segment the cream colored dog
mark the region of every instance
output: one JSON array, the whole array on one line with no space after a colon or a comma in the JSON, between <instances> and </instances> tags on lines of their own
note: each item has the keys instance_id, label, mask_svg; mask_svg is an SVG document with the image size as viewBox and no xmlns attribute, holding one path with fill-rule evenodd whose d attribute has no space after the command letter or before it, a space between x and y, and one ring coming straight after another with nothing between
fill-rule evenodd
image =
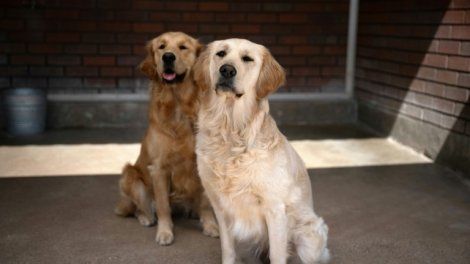
<instances>
[{"instance_id":1,"label":"cream colored dog","mask_svg":"<svg viewBox=\"0 0 470 264\"><path fill-rule=\"evenodd\" d=\"M198 121L199 130L196 139L197 164L202 183L213 206L219 224L222 248L222 260L224 264L233 263L237 260L235 245L239 242L247 242L259 249L265 250L269 248L269 256L271 263L287 263L291 245L304 263L328 261L327 237L328 229L323 219L314 214L310 180L302 160L278 129L275 122L269 114L268 95L276 90L285 80L285 74L282 68L274 59L265 47L242 39L230 39L211 43L196 62L194 77L203 92Z\"/></svg>"}]
</instances>

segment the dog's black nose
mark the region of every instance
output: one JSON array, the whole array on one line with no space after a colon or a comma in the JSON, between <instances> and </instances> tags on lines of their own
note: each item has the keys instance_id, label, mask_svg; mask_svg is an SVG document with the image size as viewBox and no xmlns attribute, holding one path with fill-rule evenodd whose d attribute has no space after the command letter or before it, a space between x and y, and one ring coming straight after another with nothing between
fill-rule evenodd
<instances>
[{"instance_id":1,"label":"dog's black nose","mask_svg":"<svg viewBox=\"0 0 470 264\"><path fill-rule=\"evenodd\" d=\"M235 76L237 72L235 68L233 66L226 64L225 64L220 67L219 71L224 78L231 78Z\"/></svg>"},{"instance_id":2,"label":"dog's black nose","mask_svg":"<svg viewBox=\"0 0 470 264\"><path fill-rule=\"evenodd\" d=\"M171 63L175 61L176 59L175 55L174 54L170 52L167 52L163 54L162 59L165 63Z\"/></svg>"}]
</instances>

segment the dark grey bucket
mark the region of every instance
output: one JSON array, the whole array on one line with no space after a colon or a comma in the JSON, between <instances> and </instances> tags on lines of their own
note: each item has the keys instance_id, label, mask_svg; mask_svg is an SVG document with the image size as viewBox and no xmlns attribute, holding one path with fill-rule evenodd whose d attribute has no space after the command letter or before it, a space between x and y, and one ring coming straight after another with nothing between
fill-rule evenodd
<instances>
[{"instance_id":1,"label":"dark grey bucket","mask_svg":"<svg viewBox=\"0 0 470 264\"><path fill-rule=\"evenodd\" d=\"M32 135L41 133L45 130L46 108L46 97L43 90L31 88L12 88L4 91L3 98L3 104L5 116L7 132L13 135Z\"/></svg>"}]
</instances>

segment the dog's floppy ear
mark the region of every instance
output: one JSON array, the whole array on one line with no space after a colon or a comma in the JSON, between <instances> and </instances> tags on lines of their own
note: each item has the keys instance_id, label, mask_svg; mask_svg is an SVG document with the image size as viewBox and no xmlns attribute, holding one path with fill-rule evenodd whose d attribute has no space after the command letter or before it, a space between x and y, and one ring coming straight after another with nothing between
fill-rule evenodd
<instances>
[{"instance_id":1,"label":"dog's floppy ear","mask_svg":"<svg viewBox=\"0 0 470 264\"><path fill-rule=\"evenodd\" d=\"M208 89L210 85L209 66L209 60L210 48L208 47L201 47L202 51L197 59L195 64L193 67L194 69L193 74L193 78L197 86L200 90L204 91Z\"/></svg>"},{"instance_id":2,"label":"dog's floppy ear","mask_svg":"<svg viewBox=\"0 0 470 264\"><path fill-rule=\"evenodd\" d=\"M256 91L257 95L257 99L261 99L264 98L274 91L279 87L284 84L285 80L285 72L281 65L275 60L269 51L265 49L263 57L263 62L257 84Z\"/></svg>"},{"instance_id":3,"label":"dog's floppy ear","mask_svg":"<svg viewBox=\"0 0 470 264\"><path fill-rule=\"evenodd\" d=\"M152 47L152 43L151 41L147 43L146 47L147 55L145 59L140 63L139 68L141 72L147 75L150 79L154 79L156 76L156 66L154 58L154 52Z\"/></svg>"}]
</instances>

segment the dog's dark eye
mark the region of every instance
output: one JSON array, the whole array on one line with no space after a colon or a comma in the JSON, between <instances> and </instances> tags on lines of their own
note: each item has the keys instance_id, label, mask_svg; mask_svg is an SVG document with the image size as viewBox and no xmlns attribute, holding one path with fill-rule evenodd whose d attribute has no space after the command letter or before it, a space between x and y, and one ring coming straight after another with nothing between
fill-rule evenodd
<instances>
[{"instance_id":1,"label":"dog's dark eye","mask_svg":"<svg viewBox=\"0 0 470 264\"><path fill-rule=\"evenodd\" d=\"M220 57L224 57L226 54L226 52L224 51L220 51L215 54Z\"/></svg>"},{"instance_id":2,"label":"dog's dark eye","mask_svg":"<svg viewBox=\"0 0 470 264\"><path fill-rule=\"evenodd\" d=\"M159 49L164 49L165 47L164 43L163 45L162 43L159 47Z\"/></svg>"},{"instance_id":3,"label":"dog's dark eye","mask_svg":"<svg viewBox=\"0 0 470 264\"><path fill-rule=\"evenodd\" d=\"M184 50L188 48L187 47L183 45L180 45L179 48L180 50Z\"/></svg>"},{"instance_id":4,"label":"dog's dark eye","mask_svg":"<svg viewBox=\"0 0 470 264\"><path fill-rule=\"evenodd\" d=\"M252 58L248 56L243 56L242 59L244 62L249 62L254 61L253 58Z\"/></svg>"}]
</instances>

